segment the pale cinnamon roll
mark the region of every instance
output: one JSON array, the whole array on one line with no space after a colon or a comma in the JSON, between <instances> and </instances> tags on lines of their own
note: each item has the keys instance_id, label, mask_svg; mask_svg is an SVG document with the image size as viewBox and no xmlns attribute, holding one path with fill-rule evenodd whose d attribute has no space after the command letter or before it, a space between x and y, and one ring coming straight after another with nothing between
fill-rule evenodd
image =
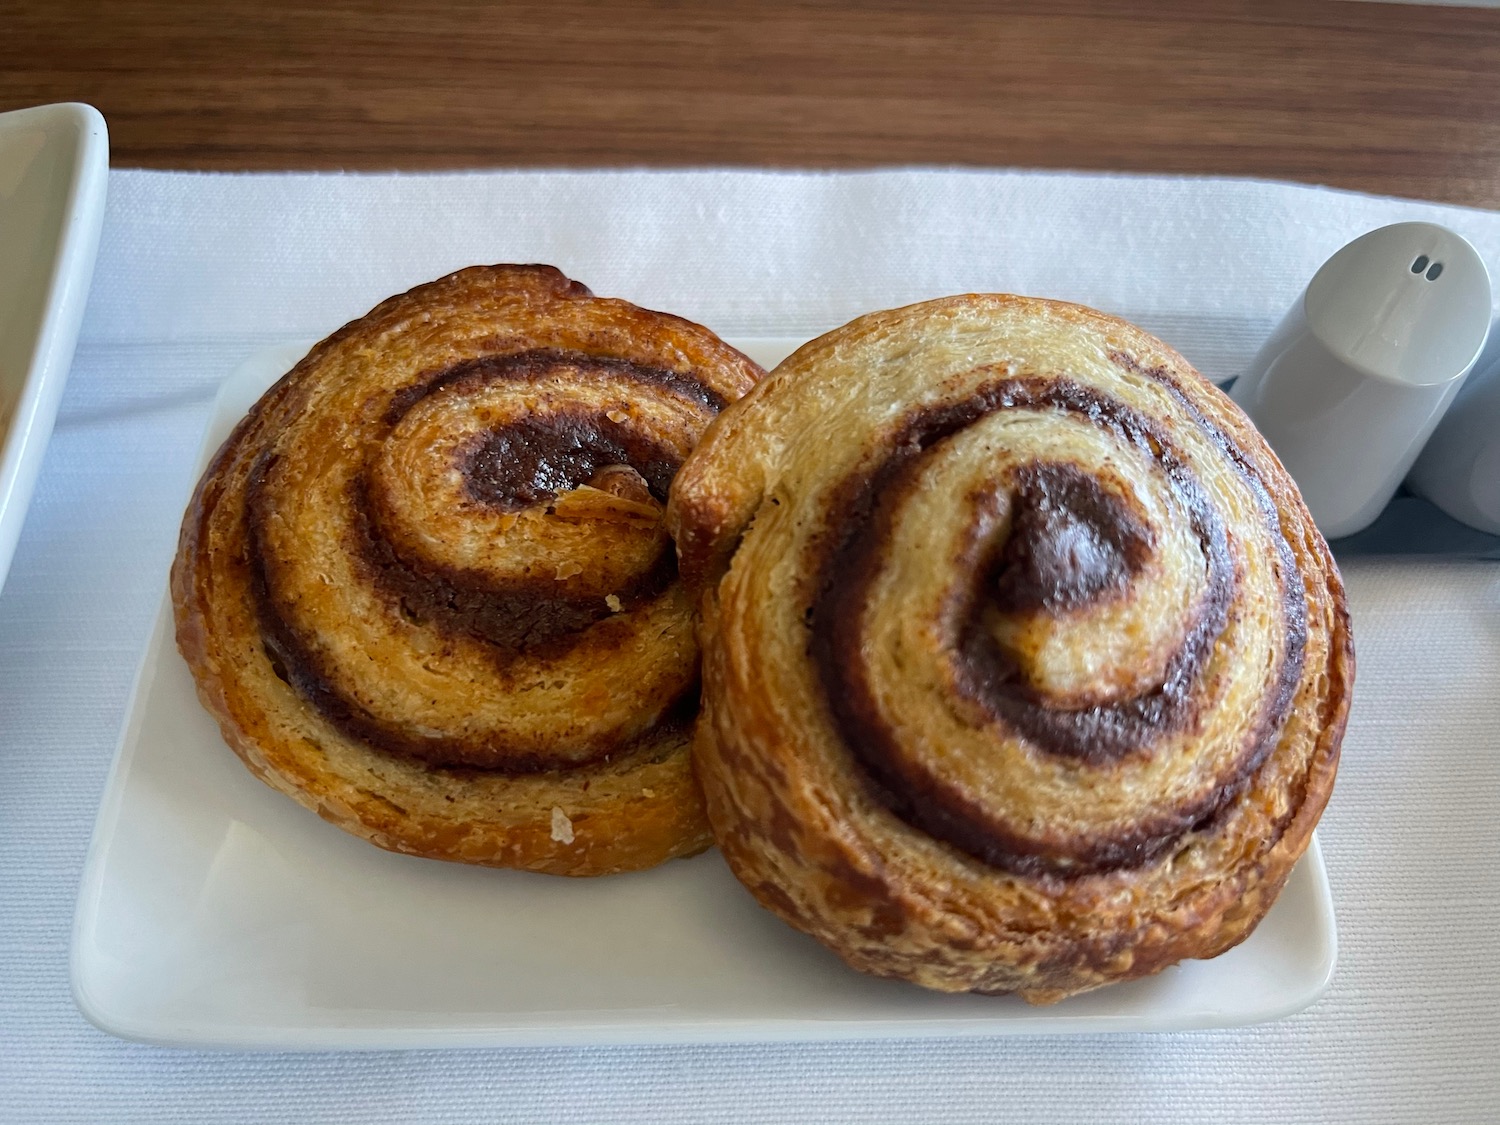
<instances>
[{"instance_id":1,"label":"pale cinnamon roll","mask_svg":"<svg viewBox=\"0 0 1500 1125\"><path fill-rule=\"evenodd\" d=\"M1353 676L1352 644L1340 577L1292 482L1241 412L1168 347L1125 322L1077 306L1005 296L963 296L865 316L804 346L718 421L675 479L669 513L687 583L701 595L705 709L695 752L716 838L735 873L765 905L863 970L949 991L1017 992L1036 1003L1151 973L1184 958L1214 956L1243 939L1272 905L1331 793Z\"/></svg>"}]
</instances>

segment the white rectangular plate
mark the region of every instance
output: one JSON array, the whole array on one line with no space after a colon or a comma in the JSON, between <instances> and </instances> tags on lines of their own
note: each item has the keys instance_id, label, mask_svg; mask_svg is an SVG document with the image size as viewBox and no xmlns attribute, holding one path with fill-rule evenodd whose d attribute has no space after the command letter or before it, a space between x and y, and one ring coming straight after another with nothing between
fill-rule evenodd
<instances>
[{"instance_id":1,"label":"white rectangular plate","mask_svg":"<svg viewBox=\"0 0 1500 1125\"><path fill-rule=\"evenodd\" d=\"M386 853L332 827L254 779L224 745L173 645L170 607L165 601L136 686L98 820L80 892L71 956L77 1006L99 1027L125 1037L172 1045L296 1049L737 1041L1169 1030L1234 1026L1276 1018L1304 1008L1321 994L1334 972L1336 941L1330 892L1316 838L1273 909L1248 941L1214 961L1184 963L1157 976L1035 1009L1012 997L950 996L856 974L823 948L759 908L713 852L636 874L582 881L453 865ZM241 415L306 349L281 347L252 358L223 386L205 444L204 463ZM761 363L774 364L799 341L736 341Z\"/></svg>"},{"instance_id":2,"label":"white rectangular plate","mask_svg":"<svg viewBox=\"0 0 1500 1125\"><path fill-rule=\"evenodd\" d=\"M101 229L108 170L107 132L102 116L90 106L61 103L0 114L0 588L4 583L51 431L81 323Z\"/></svg>"}]
</instances>

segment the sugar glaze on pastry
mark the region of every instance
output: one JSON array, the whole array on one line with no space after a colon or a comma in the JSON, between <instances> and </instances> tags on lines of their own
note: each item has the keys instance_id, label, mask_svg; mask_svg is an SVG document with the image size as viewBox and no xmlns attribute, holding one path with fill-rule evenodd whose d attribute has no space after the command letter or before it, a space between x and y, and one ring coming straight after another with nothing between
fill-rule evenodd
<instances>
[{"instance_id":1,"label":"sugar glaze on pastry","mask_svg":"<svg viewBox=\"0 0 1500 1125\"><path fill-rule=\"evenodd\" d=\"M687 753L696 707L697 661L690 602L680 585L662 511L672 477L716 412L751 386L760 369L697 324L594 295L549 266L471 267L391 299L321 343L254 406L210 464L186 515L172 580L178 643L229 743L259 777L344 828L389 849L438 858L582 876L641 867L707 847L709 839Z\"/></svg>"},{"instance_id":2,"label":"sugar glaze on pastry","mask_svg":"<svg viewBox=\"0 0 1500 1125\"><path fill-rule=\"evenodd\" d=\"M675 480L668 512L687 583L701 595L705 712L694 751L716 837L732 869L764 905L864 970L948 991L1016 992L1036 1003L1155 972L1184 958L1214 956L1245 938L1276 898L1330 795L1353 677L1353 647L1339 574L1292 483L1246 418L1172 350L1129 324L1074 304L974 294L865 316L804 346L716 422Z\"/></svg>"}]
</instances>

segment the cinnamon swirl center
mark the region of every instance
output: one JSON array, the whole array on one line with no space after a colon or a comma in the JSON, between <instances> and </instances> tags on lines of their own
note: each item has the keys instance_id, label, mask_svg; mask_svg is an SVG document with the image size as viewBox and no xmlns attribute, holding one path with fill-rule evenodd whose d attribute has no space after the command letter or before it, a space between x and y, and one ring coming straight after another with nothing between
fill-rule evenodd
<instances>
[{"instance_id":1,"label":"cinnamon swirl center","mask_svg":"<svg viewBox=\"0 0 1500 1125\"><path fill-rule=\"evenodd\" d=\"M265 645L282 677L331 722L370 746L437 764L523 772L570 767L608 757L649 732L694 686L692 623L661 514L671 479L724 399L692 374L571 352L537 350L455 363L393 389L377 378L347 380L305 421L290 427L256 466L247 493L249 560ZM614 670L624 652L635 672L625 684Z\"/></svg>"},{"instance_id":2,"label":"cinnamon swirl center","mask_svg":"<svg viewBox=\"0 0 1500 1125\"><path fill-rule=\"evenodd\" d=\"M1022 873L1080 874L1145 863L1206 822L1248 783L1280 731L1301 666L1303 590L1264 486L1197 412L1162 422L1067 377L1025 376L984 381L963 400L917 409L887 431L872 465L843 483L823 545L822 577L810 611L811 653L834 726L882 801L907 822L991 865ZM1215 500L1227 486L1258 516L1257 541L1235 549ZM1239 609L1265 601L1280 607L1273 622ZM1181 446L1182 422L1197 428L1189 451Z\"/></svg>"},{"instance_id":3,"label":"cinnamon swirl center","mask_svg":"<svg viewBox=\"0 0 1500 1125\"><path fill-rule=\"evenodd\" d=\"M1122 594L1132 576L1140 571L1153 546L1150 530L1134 512L1094 478L1074 465L1040 462L1018 468L1014 476L1012 530L983 576L989 599L999 611L1074 610L1106 596Z\"/></svg>"}]
</instances>

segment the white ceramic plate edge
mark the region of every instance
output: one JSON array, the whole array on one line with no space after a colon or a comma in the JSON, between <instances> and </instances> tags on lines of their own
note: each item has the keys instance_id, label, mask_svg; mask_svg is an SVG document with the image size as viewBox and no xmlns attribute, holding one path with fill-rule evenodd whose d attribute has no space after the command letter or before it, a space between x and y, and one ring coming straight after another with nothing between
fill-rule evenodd
<instances>
[{"instance_id":1,"label":"white ceramic plate edge","mask_svg":"<svg viewBox=\"0 0 1500 1125\"><path fill-rule=\"evenodd\" d=\"M585 1022L572 1017L553 1024L476 1023L466 1026L424 1025L418 1022L377 1027L274 1027L247 1025L229 1028L216 1024L139 1019L130 1011L113 1009L89 988L93 970L84 953L87 938L97 925L106 847L118 821L125 796L124 780L139 751L145 701L163 652L170 649L172 615L169 596L164 598L150 641L136 673L131 705L108 777L80 885L70 952L70 978L74 1004L92 1025L121 1038L162 1046L240 1050L363 1050L480 1047L781 1042L796 1041L1182 1031L1231 1028L1278 1020L1315 1004L1331 983L1337 962L1336 923L1324 860L1316 833L1289 881L1288 892L1310 895L1316 905L1314 921L1326 929L1315 979L1301 990L1272 998L1265 1006L1227 1011L1211 1007L1166 1018L1151 1010L1081 1017L1061 1009L1026 1009L1024 1015L977 1022L972 1018L905 1020L816 1020L812 1019L689 1021L674 1018L655 1023L634 1019Z\"/></svg>"}]
</instances>

